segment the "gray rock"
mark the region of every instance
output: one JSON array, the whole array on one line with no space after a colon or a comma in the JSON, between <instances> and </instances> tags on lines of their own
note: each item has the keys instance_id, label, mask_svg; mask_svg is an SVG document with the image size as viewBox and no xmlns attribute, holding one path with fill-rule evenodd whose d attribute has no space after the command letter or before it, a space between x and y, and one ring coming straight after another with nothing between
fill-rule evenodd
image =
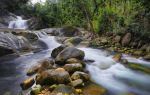
<instances>
[{"instance_id":1,"label":"gray rock","mask_svg":"<svg viewBox=\"0 0 150 95\"><path fill-rule=\"evenodd\" d=\"M66 63L64 63L67 59L71 58L75 58L81 60L83 60L85 55L86 54L82 51L76 48L72 47L67 47L69 48L66 48L58 54L55 60L56 60L56 64L62 65Z\"/></svg>"}]
</instances>

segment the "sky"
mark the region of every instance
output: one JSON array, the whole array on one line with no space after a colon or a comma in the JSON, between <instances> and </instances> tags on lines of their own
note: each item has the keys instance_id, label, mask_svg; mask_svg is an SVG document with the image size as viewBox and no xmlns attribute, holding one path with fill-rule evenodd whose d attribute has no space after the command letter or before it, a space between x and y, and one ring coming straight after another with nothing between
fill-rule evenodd
<instances>
[{"instance_id":1,"label":"sky","mask_svg":"<svg viewBox=\"0 0 150 95\"><path fill-rule=\"evenodd\" d=\"M34 4L38 2L45 2L47 0L32 0L30 1Z\"/></svg>"}]
</instances>

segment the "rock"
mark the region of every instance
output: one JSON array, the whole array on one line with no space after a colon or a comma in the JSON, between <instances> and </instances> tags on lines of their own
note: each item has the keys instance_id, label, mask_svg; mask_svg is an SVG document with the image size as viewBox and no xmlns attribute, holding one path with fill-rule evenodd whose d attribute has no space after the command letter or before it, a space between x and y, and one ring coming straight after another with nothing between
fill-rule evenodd
<instances>
[{"instance_id":1,"label":"rock","mask_svg":"<svg viewBox=\"0 0 150 95\"><path fill-rule=\"evenodd\" d=\"M73 37L71 38L70 38L66 40L65 39L64 45L66 43L70 43L76 46L77 45L82 41L84 40L80 37Z\"/></svg>"},{"instance_id":2,"label":"rock","mask_svg":"<svg viewBox=\"0 0 150 95\"><path fill-rule=\"evenodd\" d=\"M53 69L53 64L54 64L53 60L51 60L45 59L47 60L42 60L42 61L37 64L39 65L34 66L27 71L27 75L29 76L33 75L37 73L39 73L45 70L49 69Z\"/></svg>"},{"instance_id":3,"label":"rock","mask_svg":"<svg viewBox=\"0 0 150 95\"><path fill-rule=\"evenodd\" d=\"M72 80L82 79L84 81L88 81L90 78L90 76L86 73L78 71L77 71L73 73L71 77Z\"/></svg>"},{"instance_id":4,"label":"rock","mask_svg":"<svg viewBox=\"0 0 150 95\"><path fill-rule=\"evenodd\" d=\"M150 60L150 54L146 55L143 57L143 59L148 60Z\"/></svg>"},{"instance_id":5,"label":"rock","mask_svg":"<svg viewBox=\"0 0 150 95\"><path fill-rule=\"evenodd\" d=\"M83 95L105 95L106 93L106 89L103 88L98 85L91 83L90 83L84 87L83 90Z\"/></svg>"},{"instance_id":6,"label":"rock","mask_svg":"<svg viewBox=\"0 0 150 95\"><path fill-rule=\"evenodd\" d=\"M149 44L146 48L146 52L150 52L150 46Z\"/></svg>"},{"instance_id":7,"label":"rock","mask_svg":"<svg viewBox=\"0 0 150 95\"><path fill-rule=\"evenodd\" d=\"M81 41L83 42L79 42L81 43L77 46L82 47L89 47L91 43L89 42L91 41Z\"/></svg>"},{"instance_id":8,"label":"rock","mask_svg":"<svg viewBox=\"0 0 150 95\"><path fill-rule=\"evenodd\" d=\"M123 37L121 42L122 46L128 46L131 40L131 33L126 33L124 37Z\"/></svg>"},{"instance_id":9,"label":"rock","mask_svg":"<svg viewBox=\"0 0 150 95\"><path fill-rule=\"evenodd\" d=\"M115 44L116 43L120 43L121 37L122 36L117 35L114 39Z\"/></svg>"},{"instance_id":10,"label":"rock","mask_svg":"<svg viewBox=\"0 0 150 95\"><path fill-rule=\"evenodd\" d=\"M56 48L52 51L51 56L54 58L56 58L57 55L68 46L64 45L62 45Z\"/></svg>"},{"instance_id":11,"label":"rock","mask_svg":"<svg viewBox=\"0 0 150 95\"><path fill-rule=\"evenodd\" d=\"M64 36L69 37L73 37L81 34L81 32L75 27L71 26L67 26L63 28L60 30L61 35Z\"/></svg>"},{"instance_id":12,"label":"rock","mask_svg":"<svg viewBox=\"0 0 150 95\"><path fill-rule=\"evenodd\" d=\"M14 53L15 52L11 49L8 49L4 47L1 47L0 45L0 49L1 53L0 51L0 57L6 55Z\"/></svg>"},{"instance_id":13,"label":"rock","mask_svg":"<svg viewBox=\"0 0 150 95\"><path fill-rule=\"evenodd\" d=\"M36 65L38 66L34 66L27 71L27 75L29 76L33 75L37 73L40 67L40 65Z\"/></svg>"},{"instance_id":14,"label":"rock","mask_svg":"<svg viewBox=\"0 0 150 95\"><path fill-rule=\"evenodd\" d=\"M42 89L41 85L37 85L33 87L30 93L32 95L39 95L39 94Z\"/></svg>"},{"instance_id":15,"label":"rock","mask_svg":"<svg viewBox=\"0 0 150 95\"><path fill-rule=\"evenodd\" d=\"M127 59L123 59L122 58L121 63L127 65L128 64L128 60Z\"/></svg>"},{"instance_id":16,"label":"rock","mask_svg":"<svg viewBox=\"0 0 150 95\"><path fill-rule=\"evenodd\" d=\"M83 68L82 64L78 63L73 63L75 64L65 64L65 66L63 68L70 73L72 73L76 71L82 71L83 69Z\"/></svg>"},{"instance_id":17,"label":"rock","mask_svg":"<svg viewBox=\"0 0 150 95\"><path fill-rule=\"evenodd\" d=\"M104 45L108 43L108 42L107 38L103 37L101 39L101 43Z\"/></svg>"},{"instance_id":18,"label":"rock","mask_svg":"<svg viewBox=\"0 0 150 95\"><path fill-rule=\"evenodd\" d=\"M77 95L75 89L73 87L62 84L59 84L54 90L51 95Z\"/></svg>"},{"instance_id":19,"label":"rock","mask_svg":"<svg viewBox=\"0 0 150 95\"><path fill-rule=\"evenodd\" d=\"M143 56L144 55L143 51L139 50L137 50L133 52L133 55L138 56Z\"/></svg>"},{"instance_id":20,"label":"rock","mask_svg":"<svg viewBox=\"0 0 150 95\"><path fill-rule=\"evenodd\" d=\"M25 90L29 88L35 83L34 78L30 78L28 79L27 79L20 84L21 88L24 90Z\"/></svg>"},{"instance_id":21,"label":"rock","mask_svg":"<svg viewBox=\"0 0 150 95\"><path fill-rule=\"evenodd\" d=\"M67 59L66 62L67 64L78 63L84 63L82 61L75 58L69 58L71 59Z\"/></svg>"},{"instance_id":22,"label":"rock","mask_svg":"<svg viewBox=\"0 0 150 95\"><path fill-rule=\"evenodd\" d=\"M70 78L69 73L62 68L57 68L59 69L54 69L45 71L44 70L41 74L37 75L36 80L37 84L45 85L56 84L66 84L70 82Z\"/></svg>"},{"instance_id":23,"label":"rock","mask_svg":"<svg viewBox=\"0 0 150 95\"><path fill-rule=\"evenodd\" d=\"M85 53L83 51L73 47L70 47L66 48L58 54L55 60L56 62L56 64L63 65L66 60L70 58L75 58L79 60L83 60L85 55Z\"/></svg>"},{"instance_id":24,"label":"rock","mask_svg":"<svg viewBox=\"0 0 150 95\"><path fill-rule=\"evenodd\" d=\"M84 84L82 79L78 79L71 82L71 83L73 87L83 86Z\"/></svg>"},{"instance_id":25,"label":"rock","mask_svg":"<svg viewBox=\"0 0 150 95\"><path fill-rule=\"evenodd\" d=\"M114 61L119 62L121 60L122 54L115 54L113 57Z\"/></svg>"}]
</instances>

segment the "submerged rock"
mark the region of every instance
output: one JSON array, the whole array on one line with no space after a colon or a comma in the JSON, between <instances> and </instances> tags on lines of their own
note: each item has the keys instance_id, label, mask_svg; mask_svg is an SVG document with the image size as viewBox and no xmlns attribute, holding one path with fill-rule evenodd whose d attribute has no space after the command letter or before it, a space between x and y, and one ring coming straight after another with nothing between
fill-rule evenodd
<instances>
[{"instance_id":1,"label":"submerged rock","mask_svg":"<svg viewBox=\"0 0 150 95\"><path fill-rule=\"evenodd\" d=\"M77 94L74 88L73 87L62 84L59 84L54 90L51 94L52 95L77 95Z\"/></svg>"},{"instance_id":2,"label":"submerged rock","mask_svg":"<svg viewBox=\"0 0 150 95\"><path fill-rule=\"evenodd\" d=\"M83 90L83 95L105 95L106 91L107 90L103 88L98 85L91 83L90 83L84 87Z\"/></svg>"},{"instance_id":3,"label":"submerged rock","mask_svg":"<svg viewBox=\"0 0 150 95\"><path fill-rule=\"evenodd\" d=\"M70 58L75 58L81 60L83 60L85 55L86 54L82 51L76 48L72 47L67 47L69 48L66 48L61 52L57 55L56 59L55 59L57 64L62 65L63 65L66 60Z\"/></svg>"},{"instance_id":4,"label":"submerged rock","mask_svg":"<svg viewBox=\"0 0 150 95\"><path fill-rule=\"evenodd\" d=\"M28 79L27 79L20 84L21 88L24 90L25 90L29 88L35 83L34 78L30 78Z\"/></svg>"},{"instance_id":5,"label":"submerged rock","mask_svg":"<svg viewBox=\"0 0 150 95\"><path fill-rule=\"evenodd\" d=\"M45 85L56 84L66 84L70 82L70 78L69 73L62 68L57 68L59 69L55 69L44 71L38 75L37 74L36 80L37 84Z\"/></svg>"}]
</instances>

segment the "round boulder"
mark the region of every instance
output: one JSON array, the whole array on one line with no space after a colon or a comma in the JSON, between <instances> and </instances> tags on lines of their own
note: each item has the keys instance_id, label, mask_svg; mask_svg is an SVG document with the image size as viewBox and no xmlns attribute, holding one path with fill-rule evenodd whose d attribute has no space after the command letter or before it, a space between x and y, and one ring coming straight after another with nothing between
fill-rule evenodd
<instances>
[{"instance_id":1,"label":"round boulder","mask_svg":"<svg viewBox=\"0 0 150 95\"><path fill-rule=\"evenodd\" d=\"M75 58L79 60L83 60L85 55L85 53L83 51L73 47L70 47L66 48L58 54L55 60L56 62L56 64L63 65L66 60L71 58Z\"/></svg>"}]
</instances>

